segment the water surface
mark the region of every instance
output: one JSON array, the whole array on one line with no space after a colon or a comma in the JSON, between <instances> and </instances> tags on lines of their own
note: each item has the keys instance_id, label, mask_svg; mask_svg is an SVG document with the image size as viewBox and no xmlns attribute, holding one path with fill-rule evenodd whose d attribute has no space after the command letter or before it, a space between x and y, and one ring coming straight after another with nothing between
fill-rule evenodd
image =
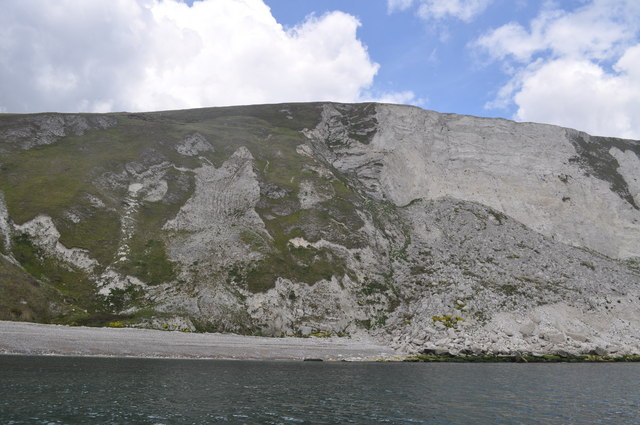
<instances>
[{"instance_id":1,"label":"water surface","mask_svg":"<svg viewBox=\"0 0 640 425\"><path fill-rule=\"evenodd\" d=\"M431 364L279 362L92 358L0 356L0 424L7 424L378 424L474 424L640 424L640 364Z\"/></svg>"}]
</instances>

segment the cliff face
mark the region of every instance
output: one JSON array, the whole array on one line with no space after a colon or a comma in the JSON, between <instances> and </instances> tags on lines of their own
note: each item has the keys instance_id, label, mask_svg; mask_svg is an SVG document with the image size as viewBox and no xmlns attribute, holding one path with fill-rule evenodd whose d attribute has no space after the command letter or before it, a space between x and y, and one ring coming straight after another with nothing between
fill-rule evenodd
<instances>
[{"instance_id":1,"label":"cliff face","mask_svg":"<svg viewBox=\"0 0 640 425\"><path fill-rule=\"evenodd\" d=\"M481 203L499 210L539 232L567 244L586 247L616 258L640 257L640 161L640 144L635 141L594 137L572 130L553 126L437 113L404 106L378 105L375 112L376 131L369 144L350 144L326 154L327 159L341 172L353 174L366 185L368 196L389 201L397 205L405 205L415 199L435 199L445 196ZM323 121L314 133L320 143L335 134L340 139L342 115L333 107L327 107Z\"/></svg>"},{"instance_id":2,"label":"cliff face","mask_svg":"<svg viewBox=\"0 0 640 425\"><path fill-rule=\"evenodd\" d=\"M594 137L576 131L552 126L436 113L406 106L370 104L288 104L135 114L0 116L0 318L102 325L116 320L133 325L274 335L351 334L366 332L410 352L441 350L455 352L640 352L640 142Z\"/></svg>"}]
</instances>

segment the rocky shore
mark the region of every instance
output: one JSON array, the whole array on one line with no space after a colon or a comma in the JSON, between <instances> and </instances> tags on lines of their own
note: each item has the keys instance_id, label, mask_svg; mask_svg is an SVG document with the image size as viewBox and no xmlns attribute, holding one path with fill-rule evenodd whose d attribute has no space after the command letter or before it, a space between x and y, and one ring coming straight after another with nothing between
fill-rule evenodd
<instances>
[{"instance_id":1,"label":"rocky shore","mask_svg":"<svg viewBox=\"0 0 640 425\"><path fill-rule=\"evenodd\" d=\"M577 358L581 356L622 357L634 356L640 353L640 338L636 320L616 320L616 317L623 317L625 307L631 311L632 299L623 302L615 302L606 313L586 312L561 303L536 307L517 313L498 313L483 326L468 324L458 315L435 316L430 318L423 314L414 314L422 320L411 324L409 332L403 332L407 327L400 327L394 321L388 325L392 336L391 347L403 352L414 355L459 356L506 356L515 357L527 355L538 356L551 355L569 358Z\"/></svg>"},{"instance_id":2,"label":"rocky shore","mask_svg":"<svg viewBox=\"0 0 640 425\"><path fill-rule=\"evenodd\" d=\"M397 361L420 362L596 362L640 362L640 355L627 350L606 350L599 348L589 351L565 350L561 349L537 352L500 350L457 350L447 344L441 347L422 350L420 354L412 354L417 350L398 350L396 342L389 347L365 336L350 338L343 337L317 338L298 338L292 337L276 338L214 333L197 333L130 328L104 328L39 324L22 322L0 321L0 354L107 357L174 358L250 360L317 360L340 361Z\"/></svg>"}]
</instances>

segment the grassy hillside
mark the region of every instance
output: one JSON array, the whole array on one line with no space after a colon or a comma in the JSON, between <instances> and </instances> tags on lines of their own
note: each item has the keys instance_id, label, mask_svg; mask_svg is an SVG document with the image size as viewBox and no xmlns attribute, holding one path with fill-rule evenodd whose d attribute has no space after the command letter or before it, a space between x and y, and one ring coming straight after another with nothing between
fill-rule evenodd
<instances>
[{"instance_id":1,"label":"grassy hillside","mask_svg":"<svg viewBox=\"0 0 640 425\"><path fill-rule=\"evenodd\" d=\"M279 276L309 283L346 273L345 262L328 251L309 248L290 249L286 244L291 237L300 236L314 243L328 233L337 241L351 247L360 246L365 242L351 232L364 224L355 211L361 196L350 189L346 180L317 173L317 161L300 155L295 148L306 140L301 130L314 127L320 120L321 104L287 104L205 109L132 114L124 113L108 115L116 123L106 128L90 128L80 133L69 127L79 116L59 114L39 116L46 124L29 121L29 116L9 115L0 117L0 145L3 151L0 162L0 184L11 220L18 226L40 215L51 217L60 235L59 242L66 247L85 249L98 263L96 275L110 266L151 286L176 281L179 271L176 264L169 260L162 226L171 219L193 194L194 180L192 170L207 162L219 167L240 147L248 148L255 160L255 171L262 187L274 187L283 195L276 198L264 196L255 211L264 219L270 238L266 239L248 228L244 233L244 241L255 250L264 253L261 260L230 269L228 275L233 282L253 292L265 290L273 286ZM71 299L74 306L88 315L105 313L111 304L97 296L95 282L81 270L61 263L58 259L34 245L27 235L14 235L10 252L22 265L24 278L44 282ZM168 184L166 195L160 200L142 202L135 210L135 227L128 243L130 254L125 262L119 262L117 251L122 242L122 221L129 208L128 187L137 171L140 176L155 167L163 167L164 177ZM300 184L304 180L314 182L332 194L312 209L300 209L298 203ZM175 148L180 141L191 134L201 134L214 148L194 156L181 155ZM45 127L52 118L65 120L64 135L49 136L48 143L33 146L32 140L44 139L37 134L57 133ZM45 320L47 305L41 305L33 320ZM18 308L16 301L7 300L7 309ZM366 128L361 138L371 134ZM25 286L11 283L12 288ZM28 137L14 137L23 133Z\"/></svg>"}]
</instances>

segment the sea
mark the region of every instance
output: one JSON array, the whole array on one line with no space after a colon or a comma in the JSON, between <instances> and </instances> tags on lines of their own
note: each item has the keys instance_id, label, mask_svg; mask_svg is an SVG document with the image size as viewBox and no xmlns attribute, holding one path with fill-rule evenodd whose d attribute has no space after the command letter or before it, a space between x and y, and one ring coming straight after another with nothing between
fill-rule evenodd
<instances>
[{"instance_id":1,"label":"sea","mask_svg":"<svg viewBox=\"0 0 640 425\"><path fill-rule=\"evenodd\" d=\"M21 356L2 355L0 359L0 424L449 424L463 425L492 424L580 424L627 425L640 424L640 363L560 364L354 363L338 362L246 361Z\"/></svg>"}]
</instances>

